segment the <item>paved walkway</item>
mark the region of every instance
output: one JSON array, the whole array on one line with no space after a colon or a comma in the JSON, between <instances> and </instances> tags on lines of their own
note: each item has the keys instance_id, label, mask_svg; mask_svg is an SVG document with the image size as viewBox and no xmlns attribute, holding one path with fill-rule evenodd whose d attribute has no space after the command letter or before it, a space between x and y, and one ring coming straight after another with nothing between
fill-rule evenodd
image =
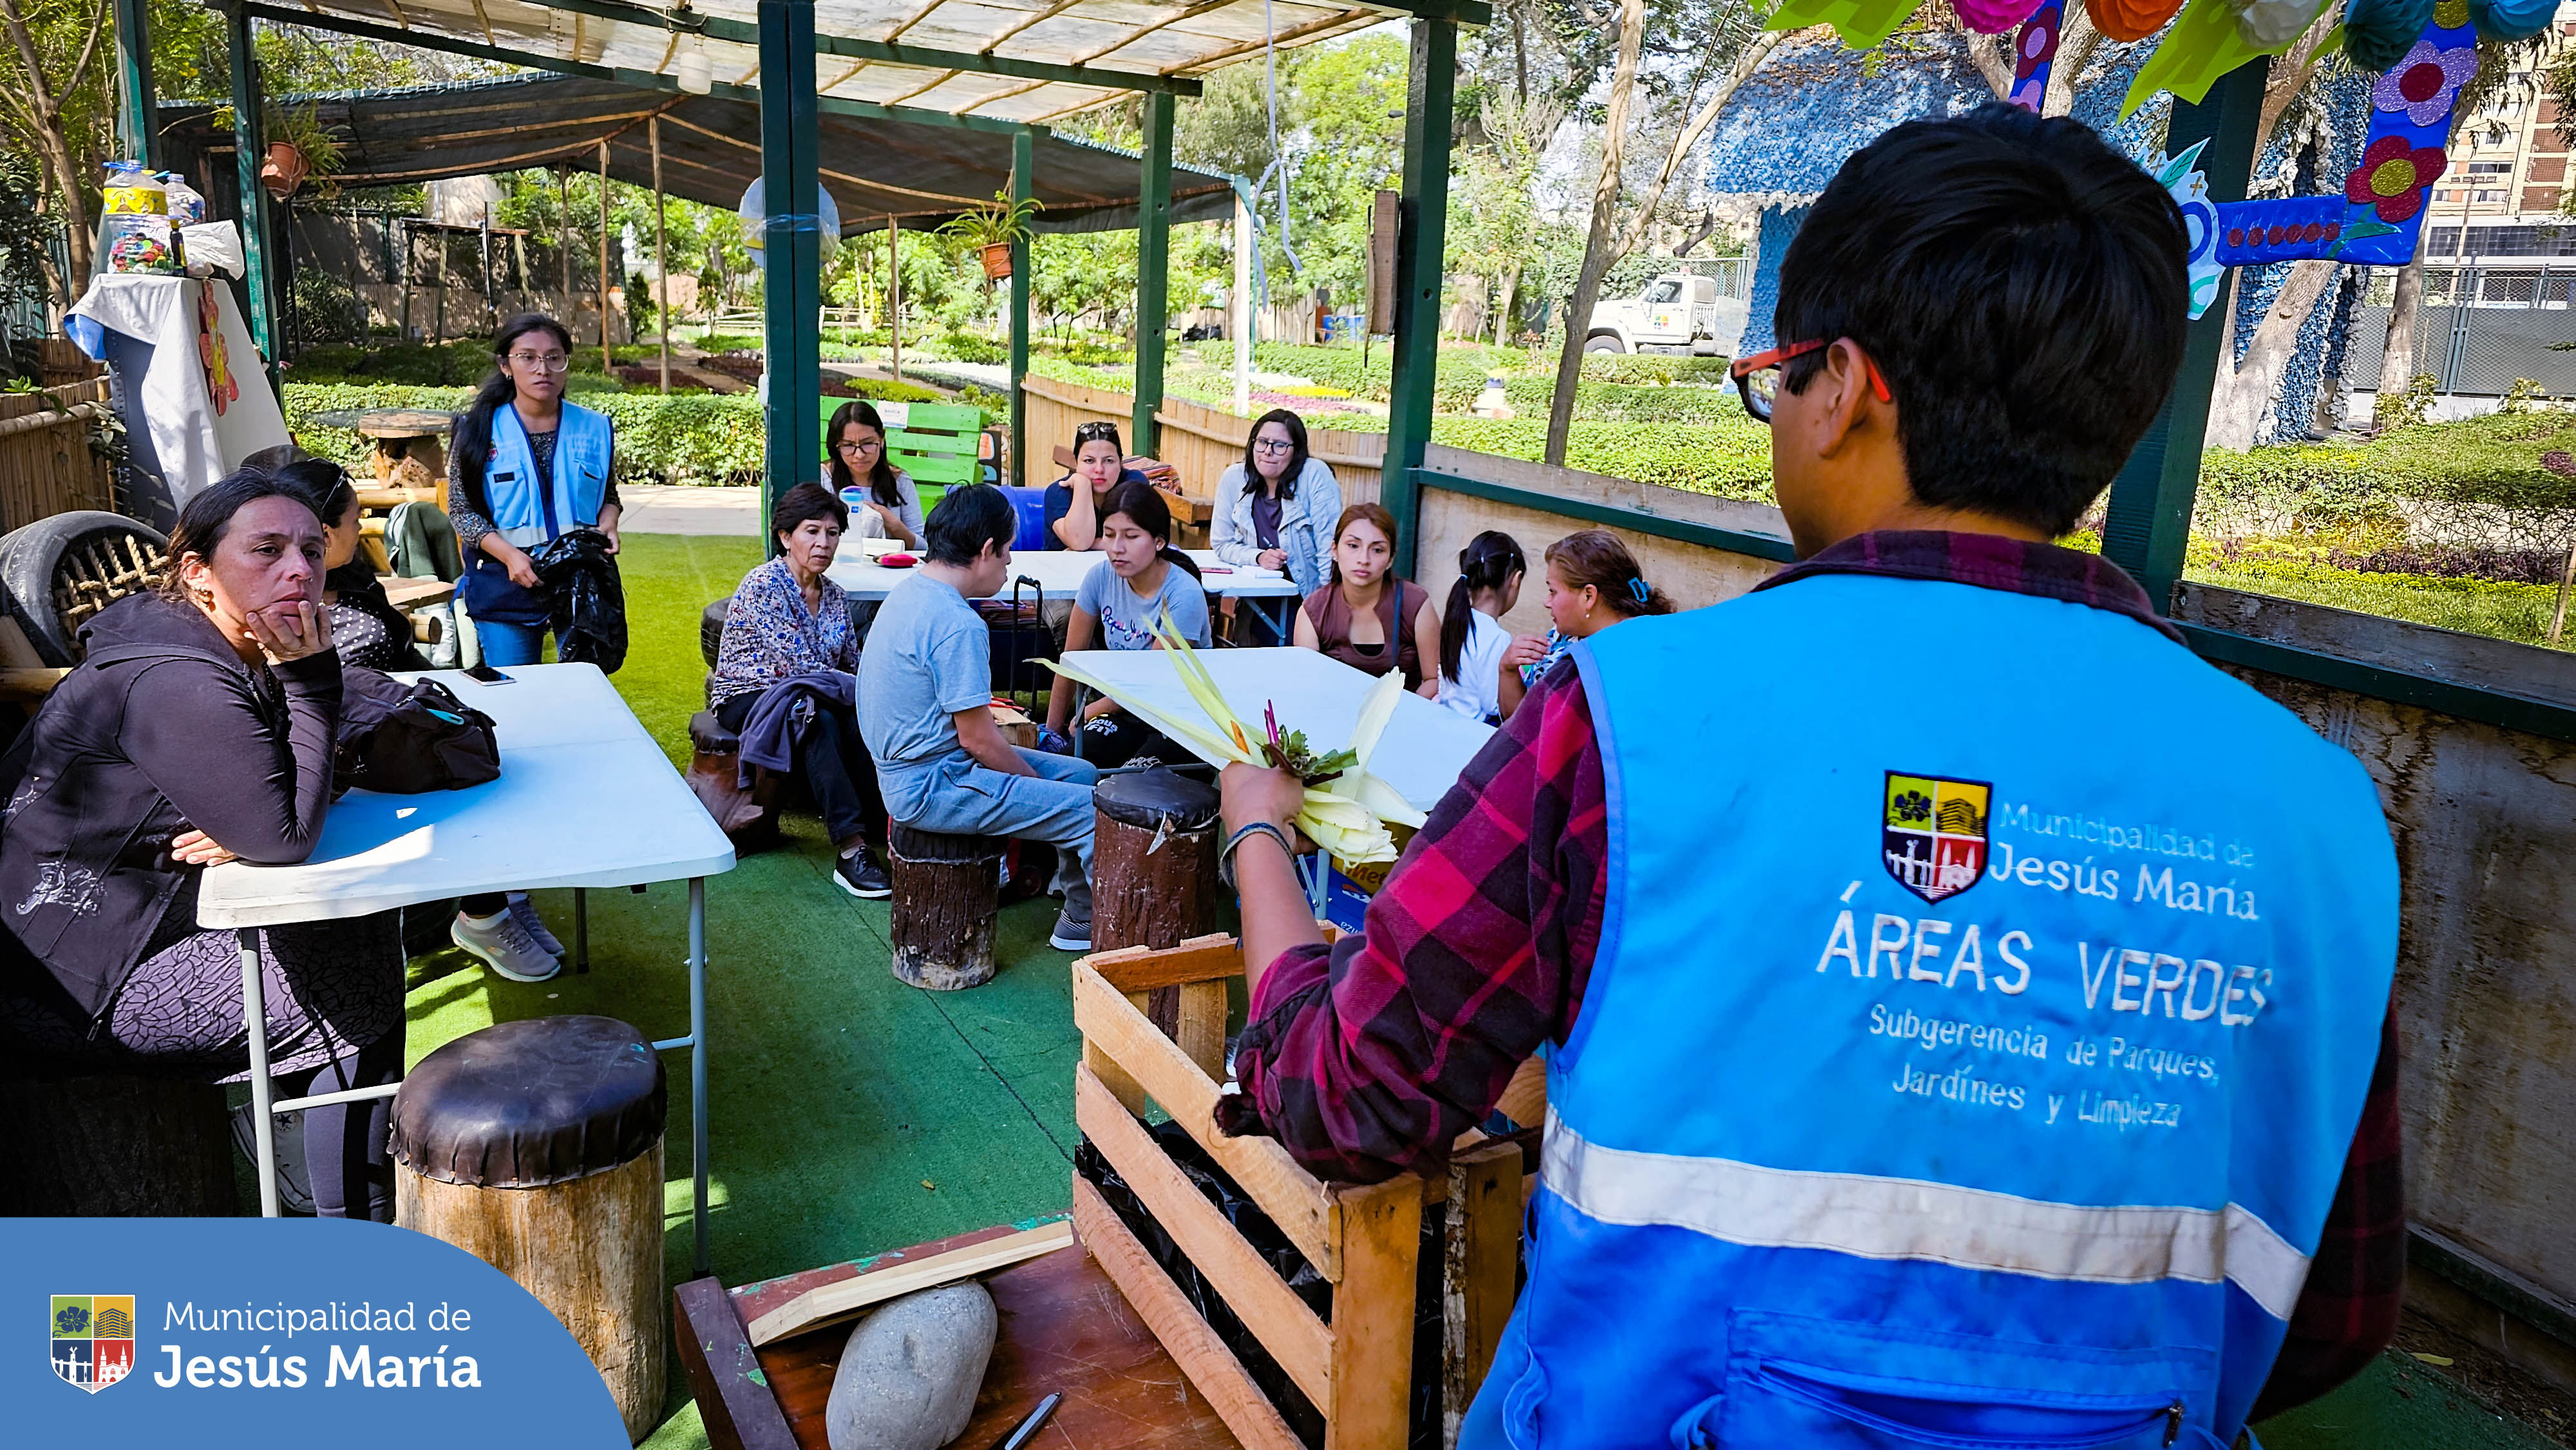
<instances>
[{"instance_id":1,"label":"paved walkway","mask_svg":"<svg viewBox=\"0 0 2576 1450\"><path fill-rule=\"evenodd\" d=\"M620 486L619 492L625 511L620 522L621 533L693 536L733 536L756 538L760 533L760 489L755 486L681 486L636 484Z\"/></svg>"}]
</instances>

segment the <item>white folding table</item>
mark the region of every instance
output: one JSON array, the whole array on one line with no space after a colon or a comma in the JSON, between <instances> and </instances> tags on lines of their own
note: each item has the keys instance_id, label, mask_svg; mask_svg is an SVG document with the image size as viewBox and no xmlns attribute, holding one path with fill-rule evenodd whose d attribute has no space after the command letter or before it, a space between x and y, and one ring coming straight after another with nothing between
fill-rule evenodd
<instances>
[{"instance_id":1,"label":"white folding table","mask_svg":"<svg viewBox=\"0 0 2576 1450\"><path fill-rule=\"evenodd\" d=\"M733 868L733 847L601 671L589 664L512 666L510 684L485 686L452 671L428 672L495 721L503 771L499 779L469 789L402 796L353 791L330 807L316 848L304 863L286 867L234 862L207 869L201 881L197 917L201 928L236 930L240 944L262 1212L277 1217L274 1114L394 1094L397 1084L273 1101L257 929L362 916L398 907L479 893L572 887L576 904L574 955L577 969L587 970L586 889L689 881L689 1032L653 1044L657 1050L689 1049L696 1267L707 1272L708 1131L705 1002L705 878Z\"/></svg>"},{"instance_id":2,"label":"white folding table","mask_svg":"<svg viewBox=\"0 0 2576 1450\"><path fill-rule=\"evenodd\" d=\"M1073 599L1084 577L1107 557L1099 551L1015 550L1006 583L989 598L1009 598L1014 583L1026 582L1052 598ZM1212 595L1254 600L1294 599L1300 593L1293 581L1280 571L1225 565L1209 550L1185 550L1200 569L1202 586ZM879 565L853 549L840 555L826 573L855 602L882 601L913 569Z\"/></svg>"},{"instance_id":3,"label":"white folding table","mask_svg":"<svg viewBox=\"0 0 2576 1450\"><path fill-rule=\"evenodd\" d=\"M1281 730L1301 730L1319 750L1337 750L1349 743L1361 708L1377 679L1316 651L1288 647L1215 649L1197 651L1230 708L1250 731L1261 727L1267 708L1274 707ZM1426 814L1454 784L1494 730L1412 692L1404 691L1367 767ZM1117 687L1140 716L1186 747L1189 743L1173 724L1207 728L1207 716L1180 680L1172 655L1161 651L1082 651L1067 656L1068 662Z\"/></svg>"}]
</instances>

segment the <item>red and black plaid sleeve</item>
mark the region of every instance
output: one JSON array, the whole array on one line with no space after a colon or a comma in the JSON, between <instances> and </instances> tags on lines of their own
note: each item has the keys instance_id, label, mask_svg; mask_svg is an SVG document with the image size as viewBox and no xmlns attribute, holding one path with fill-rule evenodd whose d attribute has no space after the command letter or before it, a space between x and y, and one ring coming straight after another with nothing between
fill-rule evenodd
<instances>
[{"instance_id":1,"label":"red and black plaid sleeve","mask_svg":"<svg viewBox=\"0 0 2576 1450\"><path fill-rule=\"evenodd\" d=\"M2402 1302L2407 1251L2397 1085L2399 1059L2393 1006L2385 1024L2376 1068L2338 1189L2282 1348L2251 1416L2258 1420L2318 1398L2359 1373L2393 1338Z\"/></svg>"},{"instance_id":2,"label":"red and black plaid sleeve","mask_svg":"<svg viewBox=\"0 0 2576 1450\"><path fill-rule=\"evenodd\" d=\"M1570 661L1559 665L1484 748L1432 815L1367 912L1364 933L1285 954L1263 976L1234 1062L1242 1093L1220 1101L1220 1122L1228 1132L1272 1135L1318 1177L1364 1183L1442 1164L1452 1139L1487 1116L1517 1067L1547 1039L1561 1040L1575 1018L1601 929L1607 825L1603 770L1585 694Z\"/></svg>"}]
</instances>

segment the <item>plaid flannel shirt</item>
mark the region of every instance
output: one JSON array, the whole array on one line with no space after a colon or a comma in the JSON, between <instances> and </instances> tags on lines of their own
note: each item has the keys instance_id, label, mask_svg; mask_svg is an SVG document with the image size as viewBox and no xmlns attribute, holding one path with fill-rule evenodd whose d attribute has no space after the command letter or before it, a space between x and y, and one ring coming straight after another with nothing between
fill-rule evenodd
<instances>
[{"instance_id":1,"label":"plaid flannel shirt","mask_svg":"<svg viewBox=\"0 0 2576 1450\"><path fill-rule=\"evenodd\" d=\"M1602 761L1585 694L1569 661L1551 671L1441 802L1368 912L1364 932L1283 954L1261 979L1235 1060L1240 1091L1219 1100L1219 1121L1226 1132L1274 1135L1301 1162L1323 1177L1363 1182L1440 1166L1454 1137L1485 1120L1517 1067L1545 1041L1564 1042L1578 1014L1603 923L1608 820ZM2394 1336L2406 1254L2392 1014L2348 1160L2284 1346L2256 1409L2257 1419L2317 1397L2356 1373ZM1861 534L1765 580L1764 589L1820 573L1868 573L2012 590L2120 612L2178 639L2129 577L2097 555L1981 535L1910 532Z\"/></svg>"}]
</instances>

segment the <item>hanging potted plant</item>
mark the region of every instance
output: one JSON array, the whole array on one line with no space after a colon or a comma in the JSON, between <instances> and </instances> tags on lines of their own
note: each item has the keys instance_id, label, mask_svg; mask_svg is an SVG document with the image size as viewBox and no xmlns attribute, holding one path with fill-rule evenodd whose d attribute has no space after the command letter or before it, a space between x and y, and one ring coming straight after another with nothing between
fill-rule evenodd
<instances>
[{"instance_id":1,"label":"hanging potted plant","mask_svg":"<svg viewBox=\"0 0 2576 1450\"><path fill-rule=\"evenodd\" d=\"M938 233L962 245L979 249L987 281L999 281L1012 275L1011 252L1015 245L1032 239L1031 219L1043 205L1034 199L1014 202L1005 192L997 191L993 204L962 213L938 229Z\"/></svg>"},{"instance_id":2,"label":"hanging potted plant","mask_svg":"<svg viewBox=\"0 0 2576 1450\"><path fill-rule=\"evenodd\" d=\"M260 174L261 186L280 201L292 196L309 176L327 179L341 171L344 160L341 144L318 119L318 108L309 104L299 112L270 109L266 120L269 140Z\"/></svg>"}]
</instances>

